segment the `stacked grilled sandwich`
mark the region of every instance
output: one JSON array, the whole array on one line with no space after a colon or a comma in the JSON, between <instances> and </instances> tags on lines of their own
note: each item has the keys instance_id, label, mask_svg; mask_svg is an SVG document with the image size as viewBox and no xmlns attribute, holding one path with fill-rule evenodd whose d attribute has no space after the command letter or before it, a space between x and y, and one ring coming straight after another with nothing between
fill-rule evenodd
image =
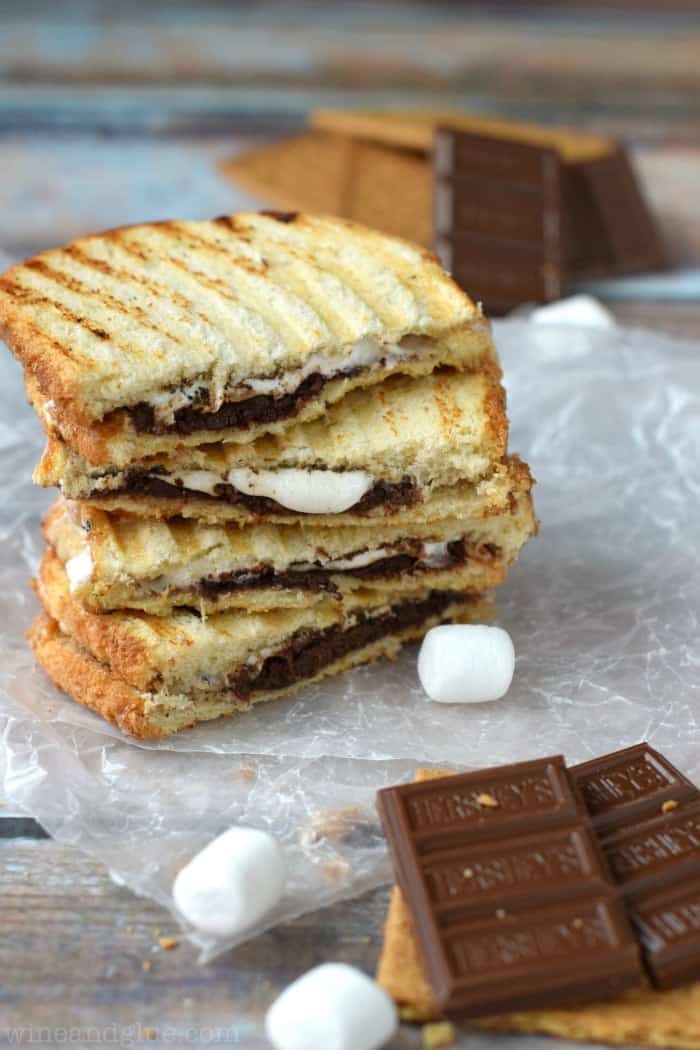
<instances>
[{"instance_id":1,"label":"stacked grilled sandwich","mask_svg":"<svg viewBox=\"0 0 700 1050\"><path fill-rule=\"evenodd\" d=\"M343 221L309 216L269 213L227 216L210 222L172 222L115 230L44 253L10 270L0 281L0 331L25 368L28 395L47 432L47 446L34 480L62 491L45 520L46 551L35 586L44 609L29 633L36 656L55 684L136 737L161 736L278 696L358 664L396 655L403 644L439 622L488 618L491 593L535 527L527 466L507 453L507 422L498 361L481 312L422 249Z\"/></svg>"}]
</instances>

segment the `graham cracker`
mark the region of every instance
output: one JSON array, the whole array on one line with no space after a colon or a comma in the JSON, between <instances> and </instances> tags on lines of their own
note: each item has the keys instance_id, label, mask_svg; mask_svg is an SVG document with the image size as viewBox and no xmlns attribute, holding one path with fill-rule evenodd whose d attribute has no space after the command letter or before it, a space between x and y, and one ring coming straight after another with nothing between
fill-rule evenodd
<instances>
[{"instance_id":1,"label":"graham cracker","mask_svg":"<svg viewBox=\"0 0 700 1050\"><path fill-rule=\"evenodd\" d=\"M425 154L415 151L397 150L392 146L322 131L313 131L237 155L224 162L221 172L245 189L277 207L306 210L339 215L428 247L432 246L432 173Z\"/></svg>"},{"instance_id":2,"label":"graham cracker","mask_svg":"<svg viewBox=\"0 0 700 1050\"><path fill-rule=\"evenodd\" d=\"M343 195L352 142L342 136L312 131L240 153L226 160L221 166L223 174L254 195L278 207L341 215L345 214Z\"/></svg>"},{"instance_id":3,"label":"graham cracker","mask_svg":"<svg viewBox=\"0 0 700 1050\"><path fill-rule=\"evenodd\" d=\"M475 1022L474 1027L501 1031L544 1034L571 1040L609 1045L630 1045L678 1048L693 1050L700 1048L700 981L690 985L662 992L651 989L635 990L616 1000L573 1008L521 1012ZM441 1019L423 967L408 908L398 887L393 888L386 921L383 946L378 965L377 980L396 1002L404 1020L424 1023ZM449 771L418 769L415 780L425 780L449 775Z\"/></svg>"}]
</instances>

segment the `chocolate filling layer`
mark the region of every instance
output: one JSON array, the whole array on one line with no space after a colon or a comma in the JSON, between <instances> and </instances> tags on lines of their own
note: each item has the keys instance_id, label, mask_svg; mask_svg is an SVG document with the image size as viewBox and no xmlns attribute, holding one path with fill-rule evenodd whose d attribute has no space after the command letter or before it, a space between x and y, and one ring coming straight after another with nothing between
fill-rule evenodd
<instances>
[{"instance_id":1,"label":"chocolate filling layer","mask_svg":"<svg viewBox=\"0 0 700 1050\"><path fill-rule=\"evenodd\" d=\"M337 624L317 633L304 632L295 637L278 653L268 658L257 671L241 670L227 679L226 687L245 700L254 692L281 690L303 679L310 678L351 651L362 649L372 642L420 624L430 617L440 616L450 603L465 596L456 592L434 590L424 601L407 601L394 606L384 614L373 617L361 612L355 624L347 629Z\"/></svg>"},{"instance_id":2,"label":"chocolate filling layer","mask_svg":"<svg viewBox=\"0 0 700 1050\"><path fill-rule=\"evenodd\" d=\"M242 493L227 483L217 484L215 496L181 487L154 475L131 472L126 479L126 483L122 488L105 493L95 492L94 496L134 494L157 498L192 498L219 501L243 506L255 514L290 514L289 510L272 499ZM418 488L409 478L397 483L378 482L349 510L359 514L365 513L382 505L389 514L401 507L412 505L420 498Z\"/></svg>"},{"instance_id":3,"label":"chocolate filling layer","mask_svg":"<svg viewBox=\"0 0 700 1050\"><path fill-rule=\"evenodd\" d=\"M265 568L254 575L250 572L226 573L214 579L203 580L197 586L198 593L209 598L242 590L270 588L277 589L298 589L310 592L321 592L340 593L332 579L335 570L320 568L306 570L277 572L272 568ZM342 570L342 575L364 579L370 579L414 572L421 561L420 554L402 553L379 560L368 565L352 569ZM448 558L443 568L450 568L463 563L467 557L465 540L458 540L447 544ZM496 554L495 547L490 554Z\"/></svg>"},{"instance_id":4,"label":"chocolate filling layer","mask_svg":"<svg viewBox=\"0 0 700 1050\"><path fill-rule=\"evenodd\" d=\"M315 373L305 378L293 392L277 397L273 395L257 395L237 401L224 402L217 411L208 411L209 393L203 386L193 404L175 410L173 424L158 422L152 405L142 402L127 411L131 417L134 427L139 433L158 434L172 433L189 434L201 430L208 431L232 428L247 429L256 424L275 422L298 414L307 402L318 395L327 382L339 377L346 378L361 372L362 368L354 368L328 377Z\"/></svg>"}]
</instances>

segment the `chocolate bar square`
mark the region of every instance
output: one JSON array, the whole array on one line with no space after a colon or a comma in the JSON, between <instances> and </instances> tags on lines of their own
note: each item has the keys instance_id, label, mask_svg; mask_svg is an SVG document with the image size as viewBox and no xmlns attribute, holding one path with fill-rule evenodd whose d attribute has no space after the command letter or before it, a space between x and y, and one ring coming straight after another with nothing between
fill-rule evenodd
<instances>
[{"instance_id":1,"label":"chocolate bar square","mask_svg":"<svg viewBox=\"0 0 700 1050\"><path fill-rule=\"evenodd\" d=\"M597 833L604 836L615 830L631 826L641 821L661 814L664 803L678 804L700 797L697 788L660 753L644 742L572 767L570 773L583 797Z\"/></svg>"}]
</instances>

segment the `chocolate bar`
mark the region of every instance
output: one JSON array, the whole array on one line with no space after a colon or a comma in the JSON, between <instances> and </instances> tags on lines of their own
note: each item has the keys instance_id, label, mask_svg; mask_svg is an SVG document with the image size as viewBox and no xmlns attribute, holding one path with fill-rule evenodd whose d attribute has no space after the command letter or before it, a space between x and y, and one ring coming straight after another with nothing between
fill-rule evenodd
<instances>
[{"instance_id":1,"label":"chocolate bar","mask_svg":"<svg viewBox=\"0 0 700 1050\"><path fill-rule=\"evenodd\" d=\"M379 808L389 842L398 880L410 908L437 1003L445 1015L455 1021L530 1008L600 1000L644 983L639 951L618 891L614 887L579 792L571 783L561 756L387 789L379 793Z\"/></svg>"},{"instance_id":2,"label":"chocolate bar","mask_svg":"<svg viewBox=\"0 0 700 1050\"><path fill-rule=\"evenodd\" d=\"M695 786L661 754L644 742L572 767L570 773L581 793L597 833L604 837L611 832L661 814L665 803L680 804L698 798L700 794Z\"/></svg>"},{"instance_id":3,"label":"chocolate bar","mask_svg":"<svg viewBox=\"0 0 700 1050\"><path fill-rule=\"evenodd\" d=\"M624 150L611 145L602 155L576 159L564 156L552 146L458 130L449 126L436 129L433 163L435 178L434 201L435 249L444 265L472 296L483 300L489 313L502 313L525 301L549 301L561 296L567 282L577 279L662 268L667 264L662 245Z\"/></svg>"},{"instance_id":4,"label":"chocolate bar","mask_svg":"<svg viewBox=\"0 0 700 1050\"><path fill-rule=\"evenodd\" d=\"M563 178L563 246L564 266L571 279L580 279L609 276L664 268L668 265L664 248L652 219L627 155L619 146L602 156L565 166Z\"/></svg>"},{"instance_id":5,"label":"chocolate bar","mask_svg":"<svg viewBox=\"0 0 700 1050\"><path fill-rule=\"evenodd\" d=\"M575 767L570 771L588 807L599 834L613 876L623 892L630 919L640 939L644 961L652 983L661 990L700 978L700 791L664 757L644 743Z\"/></svg>"},{"instance_id":6,"label":"chocolate bar","mask_svg":"<svg viewBox=\"0 0 700 1050\"><path fill-rule=\"evenodd\" d=\"M436 132L433 162L435 176L434 197L435 249L444 266L473 297L484 302L491 313L503 313L519 302L552 300L563 294L561 216L562 198L562 165L555 149L440 128Z\"/></svg>"}]
</instances>

